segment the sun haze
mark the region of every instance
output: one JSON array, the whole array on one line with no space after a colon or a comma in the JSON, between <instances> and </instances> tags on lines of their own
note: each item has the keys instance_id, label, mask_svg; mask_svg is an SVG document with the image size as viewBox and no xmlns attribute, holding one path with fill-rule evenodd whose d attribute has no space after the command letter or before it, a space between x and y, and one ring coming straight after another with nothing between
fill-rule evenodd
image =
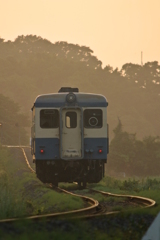
<instances>
[{"instance_id":1,"label":"sun haze","mask_svg":"<svg viewBox=\"0 0 160 240\"><path fill-rule=\"evenodd\" d=\"M67 41L67 42L86 46L90 47L94 52L94 55L103 62L103 66L108 65L121 68L123 64L129 62L141 64L141 52L143 52L143 62L154 61L160 61L160 49L159 45L160 41L160 33L159 29L160 21L160 13L159 15L160 4L160 0L117 0L113 1L103 0L96 1L96 0L45 0L15 0L17 1L7 0L6 1L0 0L0 37L6 40L13 40L19 35L28 35L33 34L47 39L53 43L57 41Z\"/></svg>"}]
</instances>

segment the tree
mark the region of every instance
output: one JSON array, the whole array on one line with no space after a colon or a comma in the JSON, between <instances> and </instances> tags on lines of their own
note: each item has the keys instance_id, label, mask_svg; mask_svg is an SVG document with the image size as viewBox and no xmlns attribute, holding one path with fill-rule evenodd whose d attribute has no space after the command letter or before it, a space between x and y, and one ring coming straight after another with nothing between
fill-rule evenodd
<instances>
[{"instance_id":1,"label":"tree","mask_svg":"<svg viewBox=\"0 0 160 240\"><path fill-rule=\"evenodd\" d=\"M128 63L123 65L121 70L123 74L123 76L137 83L138 83L139 86L152 89L154 86L154 84L160 84L160 66L157 61L153 61L155 62L148 62L142 66L137 64Z\"/></svg>"},{"instance_id":2,"label":"tree","mask_svg":"<svg viewBox=\"0 0 160 240\"><path fill-rule=\"evenodd\" d=\"M28 127L29 125L29 121L28 116L25 115L21 113L19 113L20 109L20 108L18 105L8 98L0 94L0 122L2 125L0 129L1 133L1 143L5 145L5 144L10 145L14 145L19 144L19 139L21 140L21 144L25 144L29 142L25 129L25 127ZM18 126L18 130L17 128Z\"/></svg>"},{"instance_id":3,"label":"tree","mask_svg":"<svg viewBox=\"0 0 160 240\"><path fill-rule=\"evenodd\" d=\"M119 172L126 172L130 173L130 167L134 158L134 150L135 140L136 142L135 134L130 134L125 131L123 131L122 126L121 120L118 117L118 123L116 127L113 131L114 133L114 137L112 141L111 140L110 148L109 161L111 161L112 168L114 167L115 170Z\"/></svg>"}]
</instances>

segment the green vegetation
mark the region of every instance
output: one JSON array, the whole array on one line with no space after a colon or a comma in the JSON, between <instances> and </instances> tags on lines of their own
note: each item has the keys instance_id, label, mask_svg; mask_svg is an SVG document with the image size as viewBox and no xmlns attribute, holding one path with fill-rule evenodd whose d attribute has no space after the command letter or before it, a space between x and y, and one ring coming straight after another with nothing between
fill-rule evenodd
<instances>
[{"instance_id":1,"label":"green vegetation","mask_svg":"<svg viewBox=\"0 0 160 240\"><path fill-rule=\"evenodd\" d=\"M22 114L20 111L20 106L12 100L7 97L3 96L5 95L0 94L0 144L7 145L29 144L29 138L27 135L25 128L26 127L30 126L29 121L28 115L26 114Z\"/></svg>"},{"instance_id":2,"label":"green vegetation","mask_svg":"<svg viewBox=\"0 0 160 240\"><path fill-rule=\"evenodd\" d=\"M120 192L124 191L140 193L138 192L148 190L150 191L151 189L154 190L159 190L160 188L160 178L158 177L153 178L149 177L145 178L136 178L138 179L133 178L119 179L107 176L106 176L97 184L89 184L90 187L95 187L103 189L107 189L107 191L115 190Z\"/></svg>"},{"instance_id":3,"label":"green vegetation","mask_svg":"<svg viewBox=\"0 0 160 240\"><path fill-rule=\"evenodd\" d=\"M8 167L11 158L8 151L5 149L0 148L0 219L10 218L11 217L15 217L19 216L20 217L24 215L25 209L25 205L23 201L22 202L21 194L17 194L16 187L14 183L12 178L7 170L7 165Z\"/></svg>"},{"instance_id":4,"label":"green vegetation","mask_svg":"<svg viewBox=\"0 0 160 240\"><path fill-rule=\"evenodd\" d=\"M1 147L0 150L0 205L0 219L17 217L21 217L31 215L35 215L45 213L59 212L68 211L76 209L83 208L84 204L81 199L70 195L67 195L63 193L59 193L46 186L36 178L36 175L30 172L25 162L21 149L10 149L10 150Z\"/></svg>"},{"instance_id":5,"label":"green vegetation","mask_svg":"<svg viewBox=\"0 0 160 240\"><path fill-rule=\"evenodd\" d=\"M106 174L117 176L117 174L123 173L123 175L134 177L136 176L138 177L157 176L159 175L160 149L160 137L153 137L151 136L145 137L141 140L137 140L136 134L131 134L123 130L122 124L120 118L118 124L114 130L114 137L110 144L110 152L108 156L108 162L106 165Z\"/></svg>"}]
</instances>

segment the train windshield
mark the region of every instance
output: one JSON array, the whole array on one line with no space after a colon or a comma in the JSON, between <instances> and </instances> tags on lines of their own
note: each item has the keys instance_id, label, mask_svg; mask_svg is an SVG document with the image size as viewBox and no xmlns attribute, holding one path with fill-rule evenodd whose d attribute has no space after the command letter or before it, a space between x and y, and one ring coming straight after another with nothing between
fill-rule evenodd
<instances>
[{"instance_id":1,"label":"train windshield","mask_svg":"<svg viewBox=\"0 0 160 240\"><path fill-rule=\"evenodd\" d=\"M59 126L59 111L54 109L44 109L40 111L40 127L43 128L58 128Z\"/></svg>"},{"instance_id":2,"label":"train windshield","mask_svg":"<svg viewBox=\"0 0 160 240\"><path fill-rule=\"evenodd\" d=\"M84 127L87 128L101 128L102 126L102 110L100 109L88 109L84 110Z\"/></svg>"}]
</instances>

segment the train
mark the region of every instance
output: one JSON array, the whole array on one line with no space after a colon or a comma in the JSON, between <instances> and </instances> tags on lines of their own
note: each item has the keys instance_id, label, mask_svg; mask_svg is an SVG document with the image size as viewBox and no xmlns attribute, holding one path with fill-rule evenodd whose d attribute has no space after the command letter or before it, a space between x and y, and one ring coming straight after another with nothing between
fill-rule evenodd
<instances>
[{"instance_id":1,"label":"train","mask_svg":"<svg viewBox=\"0 0 160 240\"><path fill-rule=\"evenodd\" d=\"M85 188L88 183L97 183L104 177L105 169L105 165L107 162L107 156L109 152L109 133L107 119L107 108L108 104L107 100L103 95L90 93L79 92L79 88L66 87L62 87L57 93L45 94L37 96L32 108L31 146L31 152L35 165L37 177L44 183L52 183L55 187L61 182L69 182L67 183L77 182L79 186Z\"/></svg>"}]
</instances>

